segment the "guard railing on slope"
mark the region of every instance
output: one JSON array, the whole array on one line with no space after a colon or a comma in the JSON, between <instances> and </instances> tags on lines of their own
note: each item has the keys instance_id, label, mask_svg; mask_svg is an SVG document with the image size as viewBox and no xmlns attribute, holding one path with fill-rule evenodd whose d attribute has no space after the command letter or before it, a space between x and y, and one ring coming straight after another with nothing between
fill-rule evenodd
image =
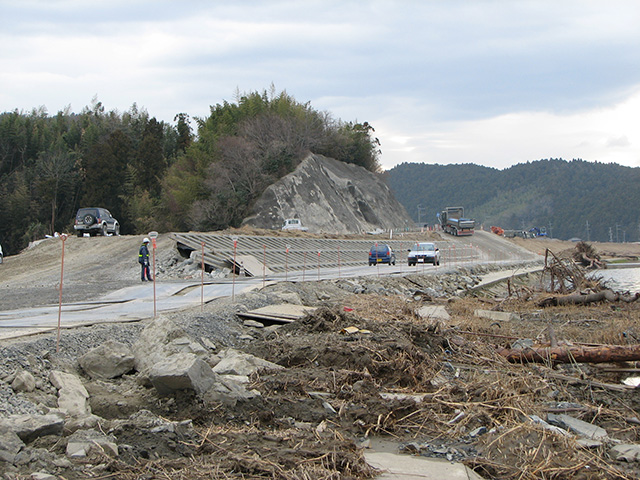
<instances>
[{"instance_id":1,"label":"guard railing on slope","mask_svg":"<svg viewBox=\"0 0 640 480\"><path fill-rule=\"evenodd\" d=\"M388 244L396 253L396 262L407 263L407 251L415 240L408 238L400 240L372 239L367 240L321 239L300 237L237 236L206 233L172 233L171 237L177 242L180 249L193 252L198 262L202 260L202 244L204 243L204 262L217 269L231 268L234 256L253 256L258 262L263 263L273 272L282 272L286 269L293 271L319 267L324 268L364 265L368 264L368 252L375 243ZM234 251L234 236L237 243Z\"/></svg>"}]
</instances>

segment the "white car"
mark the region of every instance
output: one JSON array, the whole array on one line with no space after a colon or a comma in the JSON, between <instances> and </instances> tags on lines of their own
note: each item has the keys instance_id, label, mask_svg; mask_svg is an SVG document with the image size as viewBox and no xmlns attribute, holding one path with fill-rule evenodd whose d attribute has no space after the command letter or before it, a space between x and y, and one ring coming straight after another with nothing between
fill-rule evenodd
<instances>
[{"instance_id":1,"label":"white car","mask_svg":"<svg viewBox=\"0 0 640 480\"><path fill-rule=\"evenodd\" d=\"M413 245L411 249L408 250L408 265L410 266L415 265L420 262L425 263L431 263L435 266L440 264L440 255L438 247L434 243L426 242L418 242Z\"/></svg>"},{"instance_id":2,"label":"white car","mask_svg":"<svg viewBox=\"0 0 640 480\"><path fill-rule=\"evenodd\" d=\"M289 230L308 231L308 228L303 226L301 220L299 219L293 218L295 219L286 219L283 224L282 229L284 231Z\"/></svg>"}]
</instances>

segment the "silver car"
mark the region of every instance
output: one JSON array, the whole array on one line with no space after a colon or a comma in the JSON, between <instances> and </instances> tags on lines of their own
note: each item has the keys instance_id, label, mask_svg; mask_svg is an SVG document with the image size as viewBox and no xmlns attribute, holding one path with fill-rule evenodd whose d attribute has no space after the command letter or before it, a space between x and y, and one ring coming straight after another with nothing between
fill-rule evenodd
<instances>
[{"instance_id":1,"label":"silver car","mask_svg":"<svg viewBox=\"0 0 640 480\"><path fill-rule=\"evenodd\" d=\"M434 243L426 242L419 242L414 244L412 248L408 250L408 265L411 266L421 262L424 263L431 263L435 266L440 264L440 255L438 247Z\"/></svg>"}]
</instances>

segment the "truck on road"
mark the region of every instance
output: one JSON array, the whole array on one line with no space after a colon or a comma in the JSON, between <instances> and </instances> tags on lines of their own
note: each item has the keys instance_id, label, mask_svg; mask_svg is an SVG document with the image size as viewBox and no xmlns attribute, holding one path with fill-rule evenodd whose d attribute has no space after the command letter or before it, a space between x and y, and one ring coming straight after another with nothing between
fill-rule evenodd
<instances>
[{"instance_id":1,"label":"truck on road","mask_svg":"<svg viewBox=\"0 0 640 480\"><path fill-rule=\"evenodd\" d=\"M447 207L442 212L437 215L441 224L443 231L449 234L457 236L473 235L475 226L475 220L466 218L464 216L464 207Z\"/></svg>"}]
</instances>

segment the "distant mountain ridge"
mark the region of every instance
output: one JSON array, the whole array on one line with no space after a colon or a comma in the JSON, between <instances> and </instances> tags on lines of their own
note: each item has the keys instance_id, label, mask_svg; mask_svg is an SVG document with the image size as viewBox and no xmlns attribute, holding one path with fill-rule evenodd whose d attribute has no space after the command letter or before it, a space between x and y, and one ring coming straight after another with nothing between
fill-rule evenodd
<instances>
[{"instance_id":1,"label":"distant mountain ridge","mask_svg":"<svg viewBox=\"0 0 640 480\"><path fill-rule=\"evenodd\" d=\"M466 216L473 218L487 230L492 224L507 229L528 229L532 227L546 227L553 237L561 239L579 238L594 241L640 241L640 168L580 160L544 159L515 165L503 170L471 164L449 165L403 163L384 173L387 183L395 196L415 221L431 224L436 223L436 213L448 206L464 206Z\"/></svg>"}]
</instances>

